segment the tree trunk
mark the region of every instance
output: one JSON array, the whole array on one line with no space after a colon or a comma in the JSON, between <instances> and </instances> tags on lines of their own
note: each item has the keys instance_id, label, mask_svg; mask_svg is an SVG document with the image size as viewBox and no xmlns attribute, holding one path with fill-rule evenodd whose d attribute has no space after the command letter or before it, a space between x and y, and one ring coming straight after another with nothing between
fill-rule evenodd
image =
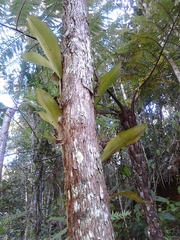
<instances>
[{"instance_id":1,"label":"tree trunk","mask_svg":"<svg viewBox=\"0 0 180 240\"><path fill-rule=\"evenodd\" d=\"M153 202L153 199L150 191L151 187L151 183L149 175L149 171L148 167L147 160L144 150L141 144L140 140L135 143L131 145L129 145L128 149L129 155L131 159L132 164L134 173L135 173L135 185L137 189L139 196L144 200L149 202ZM147 227L146 234L149 240L155 240L153 239L163 240L163 233L161 227L159 223L159 219L157 211L156 204L142 204L141 208L142 208L145 219L145 220ZM125 130L126 130L135 126L136 125L136 118L134 113L130 110L125 110L124 108L124 113L121 117L121 123Z\"/></svg>"},{"instance_id":2,"label":"tree trunk","mask_svg":"<svg viewBox=\"0 0 180 240\"><path fill-rule=\"evenodd\" d=\"M63 114L62 118L59 122L60 127L64 130L64 143L63 147L64 155L65 177L66 204L67 210L67 219L69 239L72 240L98 239L109 240L114 239L113 231L110 216L109 203L109 199L105 183L96 133L95 129L95 125L92 82L93 77L92 60L90 48L90 44L89 29L87 19L87 9L85 0L63 0L63 39L62 43L63 53L63 69L62 92L62 104Z\"/></svg>"},{"instance_id":3,"label":"tree trunk","mask_svg":"<svg viewBox=\"0 0 180 240\"><path fill-rule=\"evenodd\" d=\"M8 133L11 120L13 117L16 111L15 105L14 108L7 108L3 121L1 130L0 135L0 183L2 180L2 172L4 160L4 156L6 149L8 137Z\"/></svg>"},{"instance_id":4,"label":"tree trunk","mask_svg":"<svg viewBox=\"0 0 180 240\"><path fill-rule=\"evenodd\" d=\"M175 63L173 59L172 58L168 58L168 61L172 68L180 84L180 70L176 64Z\"/></svg>"},{"instance_id":5,"label":"tree trunk","mask_svg":"<svg viewBox=\"0 0 180 240\"><path fill-rule=\"evenodd\" d=\"M129 153L132 163L135 176L136 183L135 184L138 191L138 193L141 198L146 201L153 202L153 198L152 198L150 190L151 188L151 182L149 177L149 173L148 169L147 160L145 156L143 148L141 144L140 140L134 144L129 146L128 149ZM142 204L142 208L145 219L145 220L147 227L146 234L149 240L155 240L153 239L163 240L163 233L161 227L159 223L159 219L157 211L156 204Z\"/></svg>"}]
</instances>

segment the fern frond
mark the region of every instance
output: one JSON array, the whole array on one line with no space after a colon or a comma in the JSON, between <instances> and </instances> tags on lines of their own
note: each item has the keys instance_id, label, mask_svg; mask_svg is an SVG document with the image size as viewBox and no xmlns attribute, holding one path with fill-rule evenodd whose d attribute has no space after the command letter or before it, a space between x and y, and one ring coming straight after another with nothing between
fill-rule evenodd
<instances>
[{"instance_id":1,"label":"fern frond","mask_svg":"<svg viewBox=\"0 0 180 240\"><path fill-rule=\"evenodd\" d=\"M131 211L122 211L124 212L119 213L121 212L112 212L111 215L111 219L114 220L118 220L122 219L131 215Z\"/></svg>"}]
</instances>

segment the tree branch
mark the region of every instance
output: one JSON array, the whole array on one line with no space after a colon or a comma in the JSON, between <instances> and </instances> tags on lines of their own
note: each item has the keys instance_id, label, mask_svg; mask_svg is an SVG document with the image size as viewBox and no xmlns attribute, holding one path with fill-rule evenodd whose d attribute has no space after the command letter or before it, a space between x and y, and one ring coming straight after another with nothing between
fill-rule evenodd
<instances>
[{"instance_id":1,"label":"tree branch","mask_svg":"<svg viewBox=\"0 0 180 240\"><path fill-rule=\"evenodd\" d=\"M24 120L31 130L38 142L39 142L39 140L35 132L32 127L27 120L24 115L25 115L18 107L18 110Z\"/></svg>"},{"instance_id":2,"label":"tree branch","mask_svg":"<svg viewBox=\"0 0 180 240\"><path fill-rule=\"evenodd\" d=\"M15 27L11 27L2 23L0 23L0 25L7 28L20 33L23 35L28 37L34 40L38 40L36 38L28 34L27 34L20 30Z\"/></svg>"},{"instance_id":3,"label":"tree branch","mask_svg":"<svg viewBox=\"0 0 180 240\"><path fill-rule=\"evenodd\" d=\"M121 103L112 92L108 89L107 91L108 93L114 100L121 110L123 113L125 110L125 109L123 105Z\"/></svg>"},{"instance_id":4,"label":"tree branch","mask_svg":"<svg viewBox=\"0 0 180 240\"><path fill-rule=\"evenodd\" d=\"M21 6L20 10L17 17L16 25L16 29L17 29L20 16L23 8L25 4L26 0L24 0L24 1Z\"/></svg>"},{"instance_id":5,"label":"tree branch","mask_svg":"<svg viewBox=\"0 0 180 240\"><path fill-rule=\"evenodd\" d=\"M132 103L136 101L140 95L140 93L136 98L136 96L140 89L142 89L147 82L148 82L155 70L159 62L161 57L163 54L164 48L165 50L166 44L167 44L172 32L177 21L179 17L179 13L178 13L173 23L169 32L167 36L164 44L161 48L161 50L159 54L159 57L157 59L156 63L155 63L153 68L152 69L149 74L143 82L139 87L140 88L136 89L135 94L134 92Z\"/></svg>"}]
</instances>

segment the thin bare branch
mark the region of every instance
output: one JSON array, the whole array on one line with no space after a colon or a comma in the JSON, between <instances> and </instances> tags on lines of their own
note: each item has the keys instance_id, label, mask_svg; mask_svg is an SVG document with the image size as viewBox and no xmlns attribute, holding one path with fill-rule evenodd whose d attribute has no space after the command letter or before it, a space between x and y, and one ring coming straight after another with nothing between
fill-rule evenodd
<instances>
[{"instance_id":1,"label":"thin bare branch","mask_svg":"<svg viewBox=\"0 0 180 240\"><path fill-rule=\"evenodd\" d=\"M39 140L31 125L29 123L25 117L23 112L19 109L18 110L20 113L22 117L29 127L37 140L39 143Z\"/></svg>"},{"instance_id":2,"label":"thin bare branch","mask_svg":"<svg viewBox=\"0 0 180 240\"><path fill-rule=\"evenodd\" d=\"M7 28L20 33L23 35L35 40L38 40L36 38L28 34L27 34L20 30L15 27L13 27L6 25L2 23L0 23L0 25Z\"/></svg>"},{"instance_id":3,"label":"thin bare branch","mask_svg":"<svg viewBox=\"0 0 180 240\"><path fill-rule=\"evenodd\" d=\"M24 0L24 1L21 6L20 10L17 17L16 24L16 29L17 29L20 16L23 8L26 2L26 0Z\"/></svg>"}]
</instances>

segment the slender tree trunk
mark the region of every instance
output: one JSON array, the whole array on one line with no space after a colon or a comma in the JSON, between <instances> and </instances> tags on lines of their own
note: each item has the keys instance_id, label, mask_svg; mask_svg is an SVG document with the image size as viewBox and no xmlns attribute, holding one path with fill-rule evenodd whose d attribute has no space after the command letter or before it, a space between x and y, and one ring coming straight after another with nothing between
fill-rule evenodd
<instances>
[{"instance_id":1,"label":"slender tree trunk","mask_svg":"<svg viewBox=\"0 0 180 240\"><path fill-rule=\"evenodd\" d=\"M153 202L153 198L152 198L150 190L151 188L151 183L148 169L147 160L145 156L143 148L141 144L140 140L134 144L129 146L128 151L129 149L129 154L131 159L136 180L136 185L138 192L138 193L143 200ZM147 227L147 229L146 233L149 240L155 240L153 239L163 240L163 233L161 227L159 223L159 219L157 211L156 204L142 204L142 208L146 223Z\"/></svg>"},{"instance_id":2,"label":"slender tree trunk","mask_svg":"<svg viewBox=\"0 0 180 240\"><path fill-rule=\"evenodd\" d=\"M173 59L171 58L169 58L168 61L172 68L180 84L180 70L176 64L175 63Z\"/></svg>"},{"instance_id":3,"label":"slender tree trunk","mask_svg":"<svg viewBox=\"0 0 180 240\"><path fill-rule=\"evenodd\" d=\"M109 199L105 183L96 133L95 128L92 82L93 75L92 62L90 47L89 29L87 19L87 9L85 0L63 0L63 39L62 43L63 51L63 69L62 92L62 101L63 115L61 120L59 121L60 127L64 129L64 143L63 147L64 153L65 179L66 202L67 212L67 219L69 239L72 240L98 239L109 240L114 239L112 226L110 216L109 203Z\"/></svg>"},{"instance_id":4,"label":"slender tree trunk","mask_svg":"<svg viewBox=\"0 0 180 240\"><path fill-rule=\"evenodd\" d=\"M0 183L2 180L2 172L4 160L4 156L6 149L8 137L8 133L11 120L13 117L16 111L15 105L14 108L7 108L5 115L3 119L2 127L0 133Z\"/></svg>"},{"instance_id":5,"label":"slender tree trunk","mask_svg":"<svg viewBox=\"0 0 180 240\"><path fill-rule=\"evenodd\" d=\"M153 202L153 199L150 191L151 189L151 184L146 156L140 140L135 143L131 145L129 145L128 149L129 155L131 159L132 164L134 173L135 173L135 183L138 193L142 199L146 201ZM157 211L156 204L142 204L142 208L146 223L147 227L147 229L146 233L149 240L163 240L163 233L161 227L159 223L159 219ZM136 125L136 118L134 114L131 110L126 110L122 117L121 118L121 123L123 126L125 130L126 130Z\"/></svg>"}]
</instances>

